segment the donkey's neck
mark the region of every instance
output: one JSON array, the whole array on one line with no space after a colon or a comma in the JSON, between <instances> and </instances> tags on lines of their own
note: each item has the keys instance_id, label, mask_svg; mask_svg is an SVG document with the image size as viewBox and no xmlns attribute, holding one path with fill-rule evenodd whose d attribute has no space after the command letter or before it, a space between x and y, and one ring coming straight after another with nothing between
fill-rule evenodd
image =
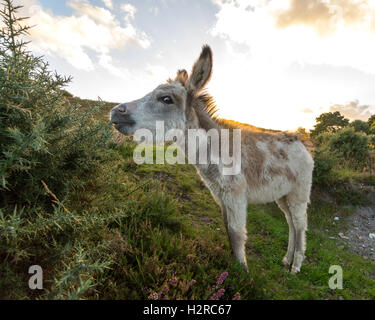
<instances>
[{"instance_id":1,"label":"donkey's neck","mask_svg":"<svg viewBox=\"0 0 375 320\"><path fill-rule=\"evenodd\" d=\"M202 150L199 150L199 144L196 145L197 163L194 165L197 170L204 181L209 187L216 180L221 176L218 164L212 163L212 147L210 143L207 144L207 163L199 163L199 154ZM189 125L190 129L202 129L206 132L208 132L212 129L217 130L220 137L220 132L221 126L205 109L198 105L195 109L195 118ZM219 143L222 141L219 137Z\"/></svg>"},{"instance_id":2,"label":"donkey's neck","mask_svg":"<svg viewBox=\"0 0 375 320\"><path fill-rule=\"evenodd\" d=\"M196 125L198 129L205 129L203 130L208 131L211 129L216 129L220 131L221 127L217 121L205 110L202 107L198 106L195 109L196 114L197 118L197 121Z\"/></svg>"}]
</instances>

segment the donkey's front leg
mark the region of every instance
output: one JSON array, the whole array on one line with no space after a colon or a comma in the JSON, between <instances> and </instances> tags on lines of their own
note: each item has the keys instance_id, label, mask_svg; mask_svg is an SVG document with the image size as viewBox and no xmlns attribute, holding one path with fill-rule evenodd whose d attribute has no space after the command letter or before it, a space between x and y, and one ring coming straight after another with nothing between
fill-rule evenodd
<instances>
[{"instance_id":1,"label":"donkey's front leg","mask_svg":"<svg viewBox=\"0 0 375 320\"><path fill-rule=\"evenodd\" d=\"M223 212L224 219L224 224L227 219L227 229L230 246L235 257L244 267L248 272L245 250L245 245L247 237L246 223L247 211L247 203L245 199L230 199L233 197L230 195L223 203L222 208Z\"/></svg>"}]
</instances>

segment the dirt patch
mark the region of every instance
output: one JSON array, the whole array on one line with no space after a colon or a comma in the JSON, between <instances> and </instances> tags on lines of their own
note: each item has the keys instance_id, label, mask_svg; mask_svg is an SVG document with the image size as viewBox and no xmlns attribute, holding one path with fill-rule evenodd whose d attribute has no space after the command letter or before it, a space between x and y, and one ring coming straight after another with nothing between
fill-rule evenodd
<instances>
[{"instance_id":1,"label":"dirt patch","mask_svg":"<svg viewBox=\"0 0 375 320\"><path fill-rule=\"evenodd\" d=\"M370 259L375 260L375 207L363 207L356 210L358 211L350 218L350 222L352 226L345 234L348 238L348 247L361 256L366 259Z\"/></svg>"},{"instance_id":2,"label":"dirt patch","mask_svg":"<svg viewBox=\"0 0 375 320\"><path fill-rule=\"evenodd\" d=\"M375 191L370 193L369 198L371 202L369 206L357 208L355 213L348 218L349 229L343 232L338 235L343 239L350 250L361 256L365 259L370 259L375 261Z\"/></svg>"}]
</instances>

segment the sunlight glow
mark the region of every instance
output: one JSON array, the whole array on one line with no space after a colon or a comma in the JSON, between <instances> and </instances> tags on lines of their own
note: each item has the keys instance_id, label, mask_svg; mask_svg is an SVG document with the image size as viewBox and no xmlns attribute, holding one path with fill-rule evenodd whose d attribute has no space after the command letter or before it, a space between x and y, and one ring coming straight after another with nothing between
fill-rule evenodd
<instances>
[{"instance_id":1,"label":"sunlight glow","mask_svg":"<svg viewBox=\"0 0 375 320\"><path fill-rule=\"evenodd\" d=\"M213 35L222 37L226 39L228 55L226 59L216 66L216 72L210 88L221 108L221 115L259 126L281 129L294 129L300 126L311 128L317 115L334 103L345 103L356 98L351 90L343 91L342 87L318 77L309 79L295 78L290 68L297 65L301 70L310 65L321 67L327 65L334 68L350 67L364 73L375 74L375 18L375 7L373 1L368 1L366 15L354 23L346 23L343 15L332 16L323 32L314 25L298 24L282 28L276 22L281 7L288 8L284 5L294 1L280 2L276 6L273 0L273 6L261 1L253 10L247 10L248 1L230 2L216 0L220 10L217 16L217 22L211 31ZM239 44L246 48L242 54L237 48ZM311 113L300 112L311 108ZM326 1L334 5L336 1Z\"/></svg>"}]
</instances>

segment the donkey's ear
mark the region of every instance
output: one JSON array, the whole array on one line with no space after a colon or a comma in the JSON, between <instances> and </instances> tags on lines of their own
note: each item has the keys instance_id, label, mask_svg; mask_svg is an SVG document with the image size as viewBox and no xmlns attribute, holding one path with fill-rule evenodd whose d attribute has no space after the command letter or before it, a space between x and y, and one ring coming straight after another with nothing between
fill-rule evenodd
<instances>
[{"instance_id":1,"label":"donkey's ear","mask_svg":"<svg viewBox=\"0 0 375 320\"><path fill-rule=\"evenodd\" d=\"M187 86L188 91L197 92L203 89L209 81L212 73L212 68L213 60L211 48L207 45L203 46L201 54L199 58L195 63L193 67L192 73L188 81Z\"/></svg>"},{"instance_id":2,"label":"donkey's ear","mask_svg":"<svg viewBox=\"0 0 375 320\"><path fill-rule=\"evenodd\" d=\"M178 70L177 75L174 81L178 81L184 86L186 85L188 78L188 73L187 71L183 69L184 70Z\"/></svg>"}]
</instances>

